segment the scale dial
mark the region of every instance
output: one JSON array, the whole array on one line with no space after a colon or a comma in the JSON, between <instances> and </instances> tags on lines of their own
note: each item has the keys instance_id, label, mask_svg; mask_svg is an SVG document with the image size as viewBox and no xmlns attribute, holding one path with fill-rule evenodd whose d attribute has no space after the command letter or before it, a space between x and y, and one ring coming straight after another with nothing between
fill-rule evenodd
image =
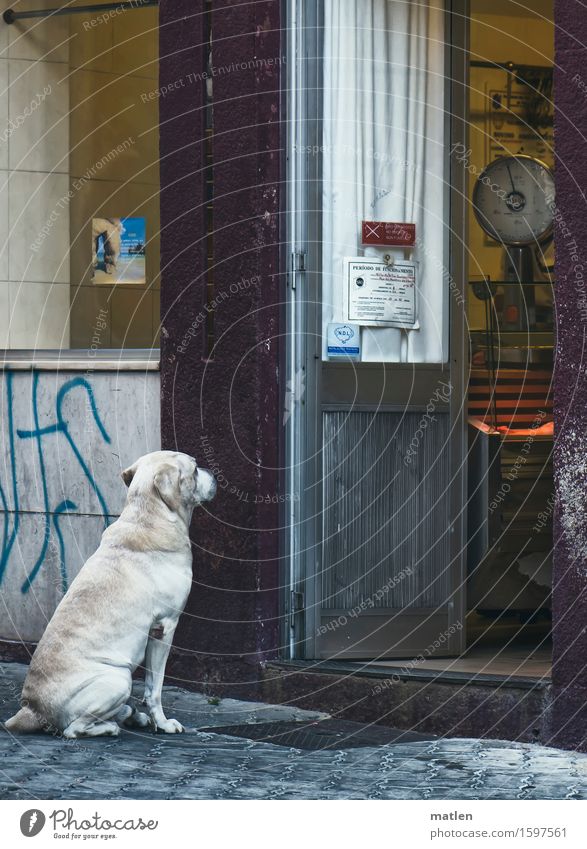
<instances>
[{"instance_id":1,"label":"scale dial","mask_svg":"<svg viewBox=\"0 0 587 849\"><path fill-rule=\"evenodd\" d=\"M555 190L553 173L550 168L538 159L524 155L500 157L486 167L475 183L473 195L473 207L478 223L491 238L507 246L523 246L545 241L551 236L553 228Z\"/></svg>"}]
</instances>

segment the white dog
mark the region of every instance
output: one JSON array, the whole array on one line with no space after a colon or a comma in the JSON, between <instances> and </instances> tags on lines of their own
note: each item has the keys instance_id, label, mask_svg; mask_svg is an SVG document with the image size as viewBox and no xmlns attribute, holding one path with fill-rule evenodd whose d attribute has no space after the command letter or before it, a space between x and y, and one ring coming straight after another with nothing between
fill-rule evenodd
<instances>
[{"instance_id":1,"label":"white dog","mask_svg":"<svg viewBox=\"0 0 587 849\"><path fill-rule=\"evenodd\" d=\"M178 452L162 451L145 455L121 475L129 489L127 502L119 519L104 531L99 549L86 562L56 610L32 658L22 692L22 707L4 726L13 733L56 729L66 738L120 734L119 722L142 727L151 724L154 728L169 733L184 731L178 720L166 718L160 701L165 667L178 619L184 608L192 583L192 557L188 530L194 506L215 496L216 483L211 473L198 467L194 458ZM131 674L145 660L144 702L149 715L137 711L127 703L131 693Z\"/></svg>"}]
</instances>

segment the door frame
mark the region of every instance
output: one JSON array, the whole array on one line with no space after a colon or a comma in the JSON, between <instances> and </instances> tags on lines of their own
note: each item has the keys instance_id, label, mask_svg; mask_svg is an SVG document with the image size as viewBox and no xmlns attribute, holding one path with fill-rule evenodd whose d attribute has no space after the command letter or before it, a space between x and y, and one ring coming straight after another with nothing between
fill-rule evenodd
<instances>
[{"instance_id":1,"label":"door frame","mask_svg":"<svg viewBox=\"0 0 587 849\"><path fill-rule=\"evenodd\" d=\"M282 642L285 659L313 659L318 657L316 637L320 623L321 534L318 529L322 503L321 445L323 408L328 402L328 385L324 383L322 363L320 203L321 192L320 117L321 63L319 59L322 4L311 0L284 0L287 25L287 71L284 96L287 137L285 170L287 191L286 212L285 266L287 270L285 353L284 477L285 511L282 536L284 603ZM467 145L468 127L469 0L446 0L446 32L450 43L446 52L446 137L448 141L445 199L450 226L446 236L445 253L453 286L449 299L449 348L447 364L393 364L394 384L393 403L379 407L383 410L402 405L402 396L411 399L410 410L425 405L431 394L428 388L449 372L451 384L449 453L451 536L451 582L455 590L453 618L463 626L447 638L447 652L457 655L464 650L466 603L464 582L466 578L467 440L466 388L468 367L466 337L467 259L467 172L449 153L455 144ZM360 366L365 380L376 379L381 365L364 363ZM414 372L421 378L417 387L413 382Z\"/></svg>"}]
</instances>

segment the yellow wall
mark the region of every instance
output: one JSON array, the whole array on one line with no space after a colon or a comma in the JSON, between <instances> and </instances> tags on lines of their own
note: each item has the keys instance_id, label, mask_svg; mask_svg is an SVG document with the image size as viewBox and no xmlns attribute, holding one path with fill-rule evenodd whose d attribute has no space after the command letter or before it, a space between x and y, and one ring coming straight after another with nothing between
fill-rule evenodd
<instances>
[{"instance_id":1,"label":"yellow wall","mask_svg":"<svg viewBox=\"0 0 587 849\"><path fill-rule=\"evenodd\" d=\"M544 66L552 64L554 49L554 29L552 21L540 15L488 14L486 10L492 5L485 2L473 2L471 14L471 60L501 62L511 61L521 64ZM469 147L471 152L467 159L470 166L469 185L469 198L471 198L476 177L488 163L489 148L485 116L488 104L487 89L506 89L507 74L501 70L470 68L470 104ZM469 219L469 270L470 280L485 275L495 279L501 279L503 248L485 237L477 223L471 207ZM469 293L469 322L471 328L481 328L484 322L484 308L482 303ZM554 162L552 149L538 140L536 145L528 144L522 152L541 156L550 166ZM547 3L541 3L540 12L544 15L552 12ZM514 4L501 3L501 8L514 10ZM514 87L514 91L522 91L521 87Z\"/></svg>"},{"instance_id":2,"label":"yellow wall","mask_svg":"<svg viewBox=\"0 0 587 849\"><path fill-rule=\"evenodd\" d=\"M97 317L107 311L106 328L100 331L100 347L149 347L157 343L159 319L159 198L158 99L149 95L157 90L158 71L157 8L134 8L96 23L91 14L70 16L70 168L72 197L70 210L71 232L71 347L90 347ZM147 235L147 286L126 285L105 286L93 284L91 274L91 224L94 217L129 217L146 217ZM91 173L95 173L77 189L79 178ZM96 169L96 164L110 155L111 159ZM120 144L126 148L112 156Z\"/></svg>"}]
</instances>

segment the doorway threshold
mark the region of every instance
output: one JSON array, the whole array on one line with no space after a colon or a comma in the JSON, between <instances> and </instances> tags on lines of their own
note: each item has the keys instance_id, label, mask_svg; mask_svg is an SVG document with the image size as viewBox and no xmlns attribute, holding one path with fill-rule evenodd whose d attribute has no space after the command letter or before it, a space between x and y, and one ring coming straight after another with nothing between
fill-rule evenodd
<instances>
[{"instance_id":1,"label":"doorway threshold","mask_svg":"<svg viewBox=\"0 0 587 849\"><path fill-rule=\"evenodd\" d=\"M321 660L295 660L281 661L279 665L322 674L349 675L385 679L391 678L408 681L437 682L437 683L523 689L535 689L549 686L552 666L550 645L527 647L517 645L511 648L492 646L474 647L459 658L399 659L379 661L353 661L331 659Z\"/></svg>"}]
</instances>

